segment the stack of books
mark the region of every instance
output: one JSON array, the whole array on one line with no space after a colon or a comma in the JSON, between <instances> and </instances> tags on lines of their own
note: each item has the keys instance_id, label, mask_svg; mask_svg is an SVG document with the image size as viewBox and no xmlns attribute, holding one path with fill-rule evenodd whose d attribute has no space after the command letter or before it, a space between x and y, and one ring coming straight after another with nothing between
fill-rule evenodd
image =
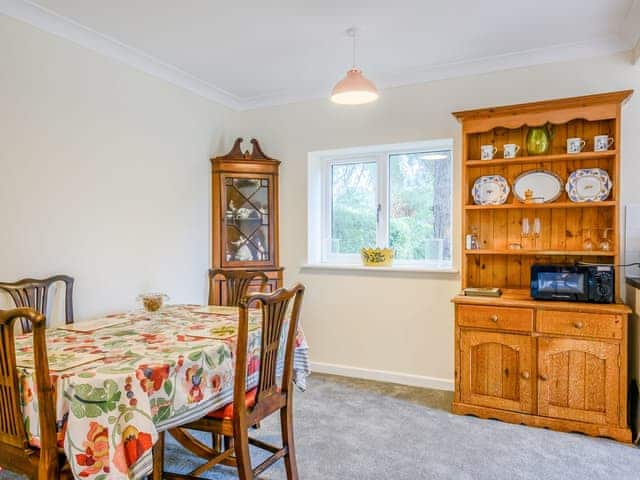
<instances>
[{"instance_id":1,"label":"stack of books","mask_svg":"<svg viewBox=\"0 0 640 480\"><path fill-rule=\"evenodd\" d=\"M464 296L472 296L493 297L497 297L501 296L501 292L500 288L490 288L488 287L484 288L468 287L463 290Z\"/></svg>"}]
</instances>

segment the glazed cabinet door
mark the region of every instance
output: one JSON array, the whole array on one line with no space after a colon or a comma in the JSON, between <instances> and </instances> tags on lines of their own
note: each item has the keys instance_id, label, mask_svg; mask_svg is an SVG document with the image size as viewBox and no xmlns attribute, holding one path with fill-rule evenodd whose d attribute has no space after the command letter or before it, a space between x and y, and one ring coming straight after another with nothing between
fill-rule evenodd
<instances>
[{"instance_id":1,"label":"glazed cabinet door","mask_svg":"<svg viewBox=\"0 0 640 480\"><path fill-rule=\"evenodd\" d=\"M540 337L538 341L538 415L592 423L617 425L619 420L619 344L592 340Z\"/></svg>"},{"instance_id":2,"label":"glazed cabinet door","mask_svg":"<svg viewBox=\"0 0 640 480\"><path fill-rule=\"evenodd\" d=\"M461 330L460 335L460 389L462 402L480 406L528 413L533 411L533 393L532 384L535 372L531 369L535 366L534 357L533 338L529 336L470 330Z\"/></svg>"},{"instance_id":3,"label":"glazed cabinet door","mask_svg":"<svg viewBox=\"0 0 640 480\"><path fill-rule=\"evenodd\" d=\"M221 193L221 204L223 208L223 216L221 236L222 244L222 267L256 267L274 265L274 195L273 186L274 180L272 175L230 173L221 175L222 188Z\"/></svg>"}]
</instances>

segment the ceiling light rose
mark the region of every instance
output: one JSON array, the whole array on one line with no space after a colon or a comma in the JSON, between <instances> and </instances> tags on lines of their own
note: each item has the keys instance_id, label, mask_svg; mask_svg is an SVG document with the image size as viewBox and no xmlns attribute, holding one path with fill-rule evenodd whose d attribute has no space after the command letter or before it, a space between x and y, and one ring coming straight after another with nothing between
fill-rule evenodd
<instances>
[{"instance_id":1,"label":"ceiling light rose","mask_svg":"<svg viewBox=\"0 0 640 480\"><path fill-rule=\"evenodd\" d=\"M355 42L357 32L355 28L349 28L346 33L353 41L353 65L344 78L338 82L332 90L331 101L338 104L351 105L358 105L368 103L377 100L379 96L378 91L374 84L363 75L361 70L356 68L355 55Z\"/></svg>"}]
</instances>

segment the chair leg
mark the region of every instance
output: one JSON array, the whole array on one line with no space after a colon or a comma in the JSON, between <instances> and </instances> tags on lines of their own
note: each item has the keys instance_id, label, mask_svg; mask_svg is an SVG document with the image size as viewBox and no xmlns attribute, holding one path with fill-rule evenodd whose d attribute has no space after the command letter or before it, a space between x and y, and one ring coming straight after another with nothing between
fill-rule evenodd
<instances>
[{"instance_id":1,"label":"chair leg","mask_svg":"<svg viewBox=\"0 0 640 480\"><path fill-rule=\"evenodd\" d=\"M298 480L298 474L296 458L293 425L293 414L291 393L289 391L287 405L280 410L282 436L283 446L287 447L288 452L284 458L285 466L288 480Z\"/></svg>"},{"instance_id":2,"label":"chair leg","mask_svg":"<svg viewBox=\"0 0 640 480\"><path fill-rule=\"evenodd\" d=\"M222 436L216 433L211 433L212 437L212 447L216 452L221 453L225 450L222 444Z\"/></svg>"},{"instance_id":3,"label":"chair leg","mask_svg":"<svg viewBox=\"0 0 640 480\"><path fill-rule=\"evenodd\" d=\"M152 453L153 457L153 469L151 479L154 480L162 480L163 476L164 462L164 454L165 436L165 432L159 432L158 440L156 444L154 445Z\"/></svg>"},{"instance_id":4,"label":"chair leg","mask_svg":"<svg viewBox=\"0 0 640 480\"><path fill-rule=\"evenodd\" d=\"M253 471L252 471L250 454L248 436L248 429L246 428L236 428L234 433L233 442L238 472L239 480L253 480Z\"/></svg>"},{"instance_id":5,"label":"chair leg","mask_svg":"<svg viewBox=\"0 0 640 480\"><path fill-rule=\"evenodd\" d=\"M222 436L224 450L227 450L233 447L233 437L226 436Z\"/></svg>"}]
</instances>

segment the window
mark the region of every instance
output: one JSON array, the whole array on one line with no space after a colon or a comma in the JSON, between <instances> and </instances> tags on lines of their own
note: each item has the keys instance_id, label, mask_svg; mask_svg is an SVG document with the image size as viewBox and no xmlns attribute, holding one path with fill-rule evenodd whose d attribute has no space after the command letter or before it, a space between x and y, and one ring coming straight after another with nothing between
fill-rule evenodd
<instances>
[{"instance_id":1,"label":"window","mask_svg":"<svg viewBox=\"0 0 640 480\"><path fill-rule=\"evenodd\" d=\"M394 265L409 265L439 268L451 268L452 261L451 228L452 194L452 140L444 140L409 144L391 145L311 153L309 167L309 263L332 264L360 264L360 248L369 246L390 247L396 252Z\"/></svg>"}]
</instances>

